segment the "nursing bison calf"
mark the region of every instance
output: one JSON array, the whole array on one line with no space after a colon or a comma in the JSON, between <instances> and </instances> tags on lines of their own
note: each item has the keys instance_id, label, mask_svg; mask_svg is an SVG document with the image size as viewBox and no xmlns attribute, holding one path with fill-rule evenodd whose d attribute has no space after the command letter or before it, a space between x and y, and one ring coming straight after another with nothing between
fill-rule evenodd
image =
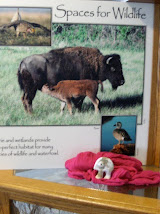
<instances>
[{"instance_id":1,"label":"nursing bison calf","mask_svg":"<svg viewBox=\"0 0 160 214\"><path fill-rule=\"evenodd\" d=\"M26 111L30 113L32 112L32 102L36 94L37 90L41 90L43 85L47 84L55 86L59 81L66 80L80 80L84 79L99 80L104 81L108 79L111 84L113 89L116 90L118 86L123 85L125 81L123 76L121 60L119 54L103 55L97 48L79 47L67 47L69 48L56 49L44 54L34 55L27 57L21 61L18 71L18 80L20 87L24 92L22 97L22 101Z\"/></svg>"},{"instance_id":2,"label":"nursing bison calf","mask_svg":"<svg viewBox=\"0 0 160 214\"><path fill-rule=\"evenodd\" d=\"M72 102L74 103L75 107L79 108L80 111L83 101L86 96L89 97L95 108L95 112L98 112L99 110L99 100L97 97L98 88L98 84L101 83L101 91L103 91L103 86L101 81L87 80L67 80L63 81L60 81L56 86L52 86L44 85L41 90L42 92L52 96L61 100L61 114L62 114L66 104L71 115L72 115Z\"/></svg>"}]
</instances>

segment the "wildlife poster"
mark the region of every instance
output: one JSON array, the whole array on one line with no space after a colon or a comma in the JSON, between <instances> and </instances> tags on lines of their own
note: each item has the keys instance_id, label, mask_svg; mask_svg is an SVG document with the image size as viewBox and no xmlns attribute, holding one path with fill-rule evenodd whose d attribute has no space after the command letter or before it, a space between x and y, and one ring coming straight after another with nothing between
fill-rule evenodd
<instances>
[{"instance_id":1,"label":"wildlife poster","mask_svg":"<svg viewBox=\"0 0 160 214\"><path fill-rule=\"evenodd\" d=\"M135 154L136 137L137 117L135 116L102 116L101 138L101 151L113 152L114 153L123 154L131 156L134 156Z\"/></svg>"},{"instance_id":2,"label":"wildlife poster","mask_svg":"<svg viewBox=\"0 0 160 214\"><path fill-rule=\"evenodd\" d=\"M11 34L15 43L5 44L0 44L1 66L0 76L1 100L0 128L1 158L6 160L7 165L2 164L1 168L40 168L63 167L66 160L83 151L99 152L101 148L101 116L137 115L137 131L135 155L144 163L146 162L149 119L152 65L153 29L154 6L150 4L145 4L116 2L68 0L62 1L31 1L7 0L0 3L0 11L8 8L12 13L7 21L0 24L0 36ZM52 21L51 26L43 24L45 17L41 12L41 22L25 18L24 12L34 11L35 7L47 11ZM16 30L19 25L25 23L38 24L39 31L38 35L34 24L35 34L29 29L26 33ZM40 33L45 32L44 27L51 30L51 43L38 44ZM73 85L79 88L78 84L83 84L83 89L87 89L86 84L94 85L93 91L75 91ZM65 92L70 92L69 98L67 94L55 94L56 88L70 84ZM11 22L13 15L18 12L23 19ZM31 42L30 38L37 36L35 40ZM10 159L15 159L11 164ZM30 43L26 43L27 39Z\"/></svg>"}]
</instances>

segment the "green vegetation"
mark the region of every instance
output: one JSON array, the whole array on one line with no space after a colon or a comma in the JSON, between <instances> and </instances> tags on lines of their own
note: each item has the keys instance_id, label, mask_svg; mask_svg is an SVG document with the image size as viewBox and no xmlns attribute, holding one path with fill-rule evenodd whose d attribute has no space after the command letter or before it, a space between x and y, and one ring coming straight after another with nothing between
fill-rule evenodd
<instances>
[{"instance_id":1,"label":"green vegetation","mask_svg":"<svg viewBox=\"0 0 160 214\"><path fill-rule=\"evenodd\" d=\"M77 29L77 34L75 31L74 25L68 25L67 31L56 32L56 27L60 26L56 23L53 27L53 39L52 37L53 44L51 48L43 47L0 47L0 54L1 61L0 66L0 102L1 104L0 125L5 125L9 126L14 125L66 125L89 124L100 124L101 120L101 115L138 115L138 122L141 122L143 91L144 52L144 47L143 49L144 39L141 38L137 43L141 44L139 48L135 44L123 48L123 44L126 40L124 35L124 40L116 40L117 44L119 41L119 46L113 46L113 44L105 43L109 38L106 37L102 40L101 36L105 26L99 25L98 26L96 31L96 25L80 25ZM120 54L123 67L123 71L126 83L115 91L112 90L111 85L108 80L104 82L104 90L103 94L99 89L98 96L101 102L101 114L94 114L94 108L91 102L88 98L85 99L83 104L81 113L77 112L73 107L73 116L70 116L66 107L63 116L60 116L60 101L38 91L33 102L33 108L34 112L33 115L28 115L24 110L21 100L22 93L20 90L17 79L17 72L19 64L24 57L34 54L47 52L52 48L56 48L70 46L80 46L98 47L102 53L105 54L115 53ZM117 38L119 38L120 34L117 34ZM91 31L93 36L91 38ZM139 41L143 40L143 42Z\"/></svg>"},{"instance_id":2,"label":"green vegetation","mask_svg":"<svg viewBox=\"0 0 160 214\"><path fill-rule=\"evenodd\" d=\"M124 48L136 51L142 51L144 50L145 40L145 27L139 26L123 26L101 25L90 25L82 24L78 25L74 24L52 24L52 29L54 33L54 38L53 43L58 44L61 46L66 45L79 46L83 44L83 46L94 47L96 47L100 49L100 50L108 48L119 49L124 49Z\"/></svg>"}]
</instances>

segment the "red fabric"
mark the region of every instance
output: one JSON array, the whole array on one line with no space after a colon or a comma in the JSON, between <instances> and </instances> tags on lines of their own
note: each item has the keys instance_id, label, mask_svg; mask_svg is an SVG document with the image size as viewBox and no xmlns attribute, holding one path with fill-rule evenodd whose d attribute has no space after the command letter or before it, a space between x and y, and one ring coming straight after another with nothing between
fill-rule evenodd
<instances>
[{"instance_id":1,"label":"red fabric","mask_svg":"<svg viewBox=\"0 0 160 214\"><path fill-rule=\"evenodd\" d=\"M143 171L142 167L142 163L138 160L132 157L127 156L125 155L117 154L109 152L100 152L96 154L91 152L82 152L75 157L66 161L65 166L67 170L68 168L68 176L72 178L79 179L85 179L89 181L91 181L95 183L104 184L114 186L121 186L125 184L143 185L156 184L160 183L160 173L151 171ZM99 157L107 157L111 159L113 161L114 165L114 169L112 173L111 179L107 180L108 179L96 179L95 177L97 173L97 171L93 169L94 164Z\"/></svg>"}]
</instances>

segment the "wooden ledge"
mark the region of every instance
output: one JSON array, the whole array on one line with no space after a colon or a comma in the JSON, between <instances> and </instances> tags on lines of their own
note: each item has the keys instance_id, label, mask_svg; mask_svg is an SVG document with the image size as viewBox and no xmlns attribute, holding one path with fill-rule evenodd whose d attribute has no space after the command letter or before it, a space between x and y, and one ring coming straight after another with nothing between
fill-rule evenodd
<instances>
[{"instance_id":1,"label":"wooden ledge","mask_svg":"<svg viewBox=\"0 0 160 214\"><path fill-rule=\"evenodd\" d=\"M123 194L119 193L107 192L99 190L90 189L62 184L54 183L32 179L13 176L13 171L0 171L0 192L5 194L10 200L16 200L39 205L43 206L52 207L57 209L64 210L72 212L81 213L106 213L121 214L131 213L132 214L140 213L147 214L160 213L160 204L159 200L155 199L141 197Z\"/></svg>"}]
</instances>

